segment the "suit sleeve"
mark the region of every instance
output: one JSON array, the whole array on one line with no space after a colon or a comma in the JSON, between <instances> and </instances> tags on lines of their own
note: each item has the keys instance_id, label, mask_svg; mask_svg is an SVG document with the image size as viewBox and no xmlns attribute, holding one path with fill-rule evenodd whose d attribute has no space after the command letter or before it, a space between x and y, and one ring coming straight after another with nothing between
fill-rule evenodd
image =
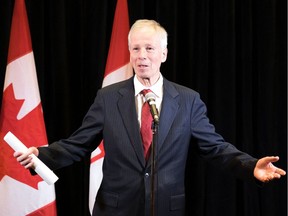
<instances>
[{"instance_id":1,"label":"suit sleeve","mask_svg":"<svg viewBox=\"0 0 288 216\"><path fill-rule=\"evenodd\" d=\"M88 157L93 150L97 148L100 143L102 139L102 135L104 120L104 103L101 94L100 89L94 101L84 118L82 124L70 137L66 139L62 139L58 141L54 142L47 147L39 147L39 159L43 161L50 169L55 170L65 166L71 165L73 163L80 160L85 157Z\"/></svg>"},{"instance_id":2,"label":"suit sleeve","mask_svg":"<svg viewBox=\"0 0 288 216\"><path fill-rule=\"evenodd\" d=\"M214 165L221 169L223 169L232 173L238 177L244 179L254 179L253 171L257 162L257 159L239 150L233 145L225 141L222 136L215 132L215 128L209 121L207 114L207 109L205 104L200 98L199 94L197 93L193 103L190 120L191 124L191 132L193 136L197 139L198 146L201 156L208 160Z\"/></svg>"}]
</instances>

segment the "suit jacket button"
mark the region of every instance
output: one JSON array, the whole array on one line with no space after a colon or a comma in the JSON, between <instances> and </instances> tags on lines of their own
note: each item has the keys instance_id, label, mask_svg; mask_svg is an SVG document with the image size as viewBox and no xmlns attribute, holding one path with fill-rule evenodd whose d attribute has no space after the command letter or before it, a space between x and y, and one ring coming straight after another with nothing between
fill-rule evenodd
<instances>
[{"instance_id":1,"label":"suit jacket button","mask_svg":"<svg viewBox=\"0 0 288 216\"><path fill-rule=\"evenodd\" d=\"M149 173L145 173L145 177L148 178L149 177Z\"/></svg>"}]
</instances>

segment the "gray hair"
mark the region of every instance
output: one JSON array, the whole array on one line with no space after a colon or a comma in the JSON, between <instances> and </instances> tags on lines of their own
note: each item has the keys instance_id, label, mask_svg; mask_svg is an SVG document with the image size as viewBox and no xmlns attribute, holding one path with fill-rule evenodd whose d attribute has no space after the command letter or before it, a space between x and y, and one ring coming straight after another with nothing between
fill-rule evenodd
<instances>
[{"instance_id":1,"label":"gray hair","mask_svg":"<svg viewBox=\"0 0 288 216\"><path fill-rule=\"evenodd\" d=\"M130 46L131 33L135 30L140 29L145 27L149 27L154 28L155 31L158 35L160 40L161 46L163 49L167 48L168 40L168 35L165 29L157 22L153 20L143 19L139 19L141 20L137 20L132 26L129 32L128 37L128 44L129 48Z\"/></svg>"}]
</instances>

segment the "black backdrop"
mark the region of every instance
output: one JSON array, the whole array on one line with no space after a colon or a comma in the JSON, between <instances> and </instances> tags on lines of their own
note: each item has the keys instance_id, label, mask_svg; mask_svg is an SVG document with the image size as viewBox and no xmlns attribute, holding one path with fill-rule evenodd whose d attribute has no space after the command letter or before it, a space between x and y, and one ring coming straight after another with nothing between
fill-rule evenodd
<instances>
[{"instance_id":1,"label":"black backdrop","mask_svg":"<svg viewBox=\"0 0 288 216\"><path fill-rule=\"evenodd\" d=\"M286 16L287 5L285 0L180 0L128 0L130 23L140 18L156 19L168 30L168 59L161 69L164 77L199 91L208 107L208 114L218 132L240 149L258 157L269 155L279 155L281 160L276 164L287 170L287 86L286 53L287 49L286 32L287 21ZM49 142L67 136L79 126L86 111L93 100L97 91L101 86L107 56L116 0L26 0L29 22L41 96ZM287 177L260 188L252 184L238 180L201 160L194 152L187 175L188 213L194 216L287 216ZM88 215L88 192L89 170L89 159L56 172L60 179L56 184L58 215ZM0 87L3 88L7 58L10 26L14 0L1 0L0 12Z\"/></svg>"}]
</instances>

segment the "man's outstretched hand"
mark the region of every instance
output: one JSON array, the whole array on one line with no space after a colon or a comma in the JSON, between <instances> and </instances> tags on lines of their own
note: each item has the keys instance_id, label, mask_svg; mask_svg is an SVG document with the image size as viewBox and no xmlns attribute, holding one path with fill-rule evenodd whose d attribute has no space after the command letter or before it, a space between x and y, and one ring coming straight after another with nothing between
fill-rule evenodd
<instances>
[{"instance_id":1,"label":"man's outstretched hand","mask_svg":"<svg viewBox=\"0 0 288 216\"><path fill-rule=\"evenodd\" d=\"M254 177L258 179L258 180L262 182L266 182L273 181L271 180L282 178L280 177L286 175L286 172L283 170L273 165L272 163L276 162L280 159L279 158L278 156L270 156L268 157L264 157L258 160L258 161L254 169Z\"/></svg>"}]
</instances>

